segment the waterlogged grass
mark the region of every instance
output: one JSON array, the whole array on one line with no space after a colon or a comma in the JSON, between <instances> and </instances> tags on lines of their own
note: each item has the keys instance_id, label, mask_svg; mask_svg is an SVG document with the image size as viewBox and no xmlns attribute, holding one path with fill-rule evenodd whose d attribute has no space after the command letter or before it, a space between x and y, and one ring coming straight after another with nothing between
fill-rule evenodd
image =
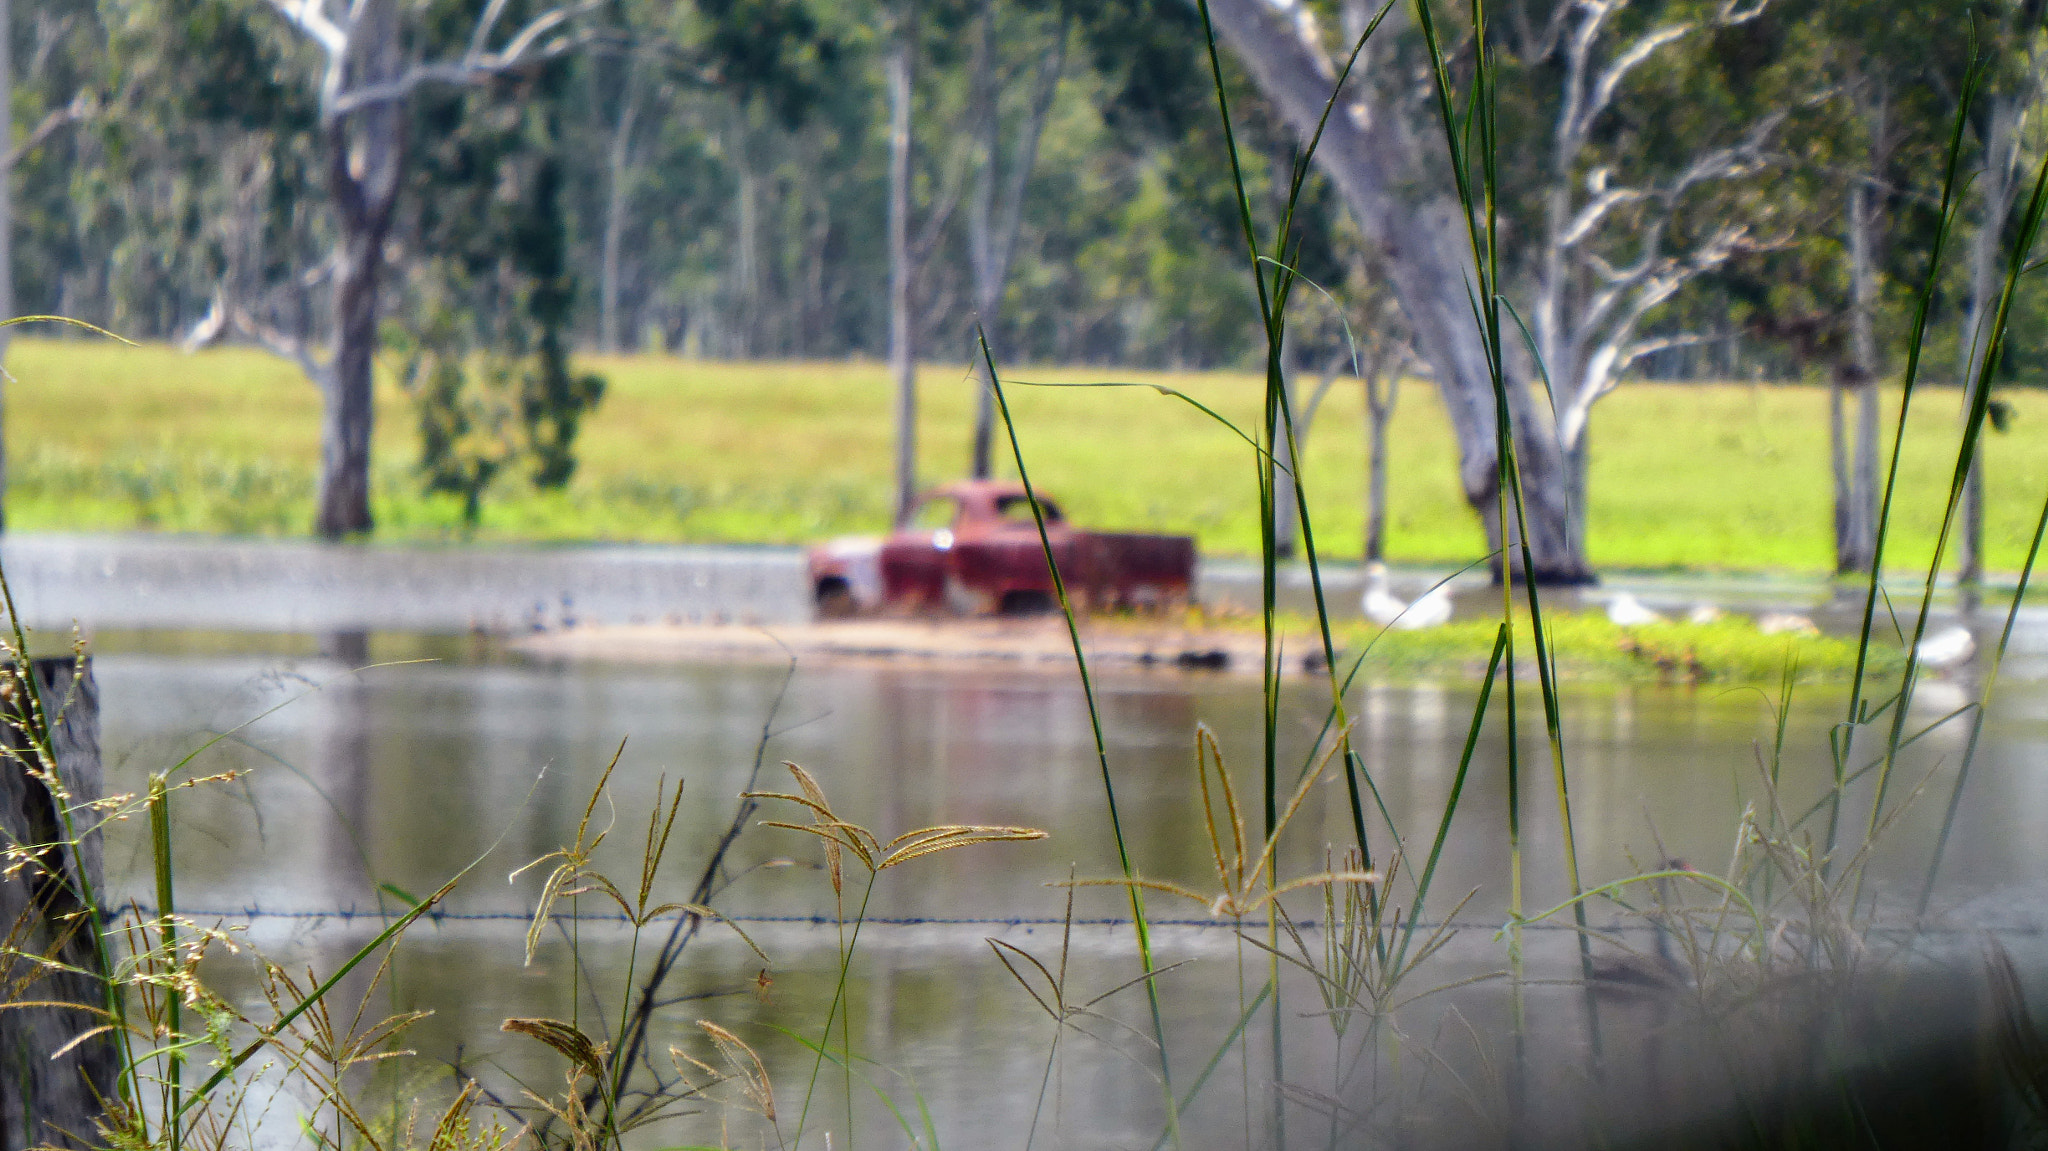
<instances>
[{"instance_id":1,"label":"waterlogged grass","mask_svg":"<svg viewBox=\"0 0 2048 1151\"><path fill-rule=\"evenodd\" d=\"M538 494L513 478L490 493L476 538L487 540L618 540L787 544L883 527L890 508L891 392L882 366L858 363L714 363L635 355L585 360L611 380L606 402L585 425L580 472L566 491ZM248 535L301 535L311 521L320 398L291 365L250 349L227 349L186 356L168 347L22 338L9 351L10 523L31 530L150 530ZM1630 385L1603 402L1596 414L1590 545L1595 564L1607 568L1826 571L1831 558L1825 390L1808 386ZM1148 389L1051 389L1014 386L1009 395L1037 484L1093 526L1193 532L1207 555L1249 556L1259 551L1257 486L1245 444L1190 407ZM1388 552L1397 563L1464 563L1483 551L1481 535L1455 484L1456 450L1431 387L1405 384L1392 433ZM1362 525L1364 420L1358 387L1342 382L1321 405L1305 444L1305 469L1320 549L1328 557L1356 555ZM2018 392L2016 432L1986 440L1991 496L1987 537L1992 567L2017 570L2048 475L2048 440L2029 430L2048 417L2048 397ZM379 393L375 507L382 539L463 539L457 500L423 496L412 473L413 433L406 398L387 383ZM1924 563L1954 460L1956 393L1924 395L1907 438L1891 562ZM1181 388L1247 429L1256 426L1264 381L1252 373L1018 368L1013 380L1076 383L1115 379ZM922 472L932 483L963 473L973 388L964 368L929 366L922 372Z\"/></svg>"},{"instance_id":2,"label":"waterlogged grass","mask_svg":"<svg viewBox=\"0 0 2048 1151\"><path fill-rule=\"evenodd\" d=\"M1543 617L1560 676L1567 679L1636 682L1782 684L1789 668L1796 684L1843 681L1855 674L1857 645L1853 640L1800 631L1763 632L1750 617L1732 614L1707 623L1675 621L1629 629L1616 625L1601 610L1571 611L1552 609ZM1498 634L1499 618L1476 618L1419 630L1389 630L1359 619L1332 620L1341 673L1348 674L1361 657L1360 676L1378 679L1428 675L1476 678L1483 675ZM1274 618L1286 652L1306 656L1321 649L1316 619L1282 612ZM1261 617L1243 612L1209 612L1191 608L1185 625L1192 630L1260 631ZM1898 646L1874 641L1865 664L1866 675L1880 679L1897 675L1904 663ZM1114 629L1152 629L1159 625L1153 616L1100 616L1099 625ZM1515 642L1534 646L1528 618L1519 614L1515 621Z\"/></svg>"},{"instance_id":3,"label":"waterlogged grass","mask_svg":"<svg viewBox=\"0 0 2048 1151\"><path fill-rule=\"evenodd\" d=\"M1733 617L1705 624L1675 623L1628 629L1613 624L1602 612L1546 612L1544 619L1559 674L1564 678L1636 681L1779 684L1788 667L1796 669L1796 682L1846 680L1854 675L1858 645L1846 639L1794 633L1763 634L1751 621ZM1483 673L1497 635L1498 621L1473 619L1426 630L1377 632L1360 627L1341 632L1346 652L1368 652L1365 667L1376 674L1463 671L1475 676ZM1873 676L1896 675L1904 661L1898 649L1873 644L1866 671ZM1517 643L1534 645L1527 618L1517 616ZM1300 622L1303 635L1309 632L1308 620Z\"/></svg>"}]
</instances>

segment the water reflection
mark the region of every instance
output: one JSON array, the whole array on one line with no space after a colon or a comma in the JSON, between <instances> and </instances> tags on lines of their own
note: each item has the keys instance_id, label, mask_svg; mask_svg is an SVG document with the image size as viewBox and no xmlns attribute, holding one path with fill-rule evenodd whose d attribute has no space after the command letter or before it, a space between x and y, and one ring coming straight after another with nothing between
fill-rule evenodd
<instances>
[{"instance_id":1,"label":"water reflection","mask_svg":"<svg viewBox=\"0 0 2048 1151\"><path fill-rule=\"evenodd\" d=\"M458 913L518 913L532 904L540 876L503 877L574 839L596 778L625 739L612 799L592 819L614 829L600 861L620 877L637 875L638 838L662 777L687 789L661 897L682 898L752 774L765 724L767 787L787 786L775 763L788 758L813 770L845 815L889 834L946 821L1043 826L1050 840L949 852L885 874L869 910L880 918L993 921L868 929L853 971L851 1020L871 1075L913 1115L921 1097L950 1145L1022 1140L1048 1081L1041 1123L1060 1127L1045 1146L1148 1146L1166 1116L1143 1037L1151 1026L1140 989L1106 1002L1100 1036L1070 1035L1046 1081L1054 1024L992 958L982 937L999 936L1057 964L1058 927L1000 921L1058 917L1066 896L1047 882L1117 874L1117 856L1087 711L1069 678L1036 672L824 665L795 671L767 665L559 666L518 663L397 636L278 643L279 656L188 636L100 643L110 787L128 791L208 738L246 723L197 759L194 770L246 770L234 784L180 796L177 849L181 900L188 908L311 911L396 907L393 891L426 893L503 841L447 906ZM1773 700L1752 689L1582 685L1566 691L1564 725L1579 849L1588 878L1612 878L1675 856L1719 868L1772 760ZM623 928L587 925L582 990L561 933L525 966L518 921L449 919L417 928L387 990L391 1007L434 1009L414 1041L427 1054L553 1082L549 1053L496 1027L508 1015L613 1014L629 951ZM1234 677L1158 674L1102 683L1103 733L1132 860L1145 875L1212 889L1215 880L1193 780L1193 727L1214 727L1246 797L1263 771L1257 685ZM734 935L712 929L692 951L656 1045L700 1043L691 1021L713 1016L760 1044L782 1091L801 1091L811 1061L770 1024L814 1036L831 993L838 933L812 924L750 922L746 927L774 957L772 996L753 997L759 963ZM1990 723L1946 870L1955 900L2040 876L2048 785L2035 770L2048 737L2048 691L2012 684ZM1410 850L1427 845L1452 787L1477 694L1471 685L1370 683L1353 700L1358 745ZM1436 911L1472 890L1467 919L1498 924L1507 912L1507 755L1497 709L1481 733L1442 865ZM1238 1019L1240 954L1227 932L1192 926L1161 932L1162 958L1195 960L1162 980L1171 1055L1188 1083ZM1947 797L1965 731L1956 725L1917 742L1898 765L1893 794L1926 793L1890 831L1875 872L1881 889L1910 897ZM814 846L798 835L756 828L739 841L725 909L750 916L831 916L832 891L815 866L749 870L782 857L814 862ZM1532 907L1565 895L1550 755L1532 697L1524 700L1521 813ZM1246 1100L1270 1100L1267 1038L1247 1038L1248 1065L1226 1055L1189 1115L1190 1147L1242 1143ZM1801 688L1778 767L1789 811L1822 793L1831 770L1826 733L1845 705L1840 691ZM1351 811L1341 782L1315 788L1281 857L1285 875L1321 869L1329 845L1351 842ZM375 934L379 921L264 920L252 937L309 963L332 962ZM1108 990L1132 976L1136 946L1128 927L1090 926L1075 935L1069 975L1076 989ZM1289 1078L1341 1085L1333 1046L1312 1017L1313 987L1290 983ZM1308 761L1328 700L1305 684L1282 712L1279 770L1288 779ZM1443 979L1496 969L1501 951L1481 929L1444 957ZM1508 1019L1503 991L1481 984L1456 1002L1482 1032ZM110 844L115 885L147 897L141 843ZM1081 917L1114 920L1129 908L1118 888L1081 892ZM866 1135L901 1144L885 1109L859 1104ZM1931 682L1915 714L1931 721L1954 704ZM1154 895L1154 914L1201 919L1202 908ZM844 1131L842 1086L820 1105L825 1126ZM1869 798L1854 789L1843 825L1860 829ZM371 667L427 649L449 659ZM251 977L225 964L220 975L248 995ZM1372 821L1382 860L1394 838Z\"/></svg>"}]
</instances>

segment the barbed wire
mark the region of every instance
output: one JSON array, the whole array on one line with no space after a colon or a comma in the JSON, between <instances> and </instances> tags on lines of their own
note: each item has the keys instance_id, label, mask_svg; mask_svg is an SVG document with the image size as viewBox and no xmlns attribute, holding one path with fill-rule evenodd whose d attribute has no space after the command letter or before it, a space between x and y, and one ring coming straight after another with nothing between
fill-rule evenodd
<instances>
[{"instance_id":1,"label":"barbed wire","mask_svg":"<svg viewBox=\"0 0 2048 1151\"><path fill-rule=\"evenodd\" d=\"M238 909L178 909L177 917L192 921L237 921L284 920L308 922L368 920L388 922L403 914L406 908L390 909L351 907L275 909L250 906ZM1060 927L1070 922L1061 917L1033 916L868 916L863 919L864 927ZM468 911L432 909L422 914L421 919L433 922L480 922L531 923L535 914L532 910ZM718 918L741 925L781 925L833 927L840 921L828 914L720 914ZM550 912L549 919L566 923L631 925L633 920L622 912ZM1235 928L1239 924L1223 918L1147 918L1149 927ZM131 900L104 913L108 920L132 912L147 921L161 914L152 904ZM1073 927L1129 927L1135 923L1128 917L1076 917L1070 921ZM1319 930L1319 920L1294 920L1297 929Z\"/></svg>"},{"instance_id":2,"label":"barbed wire","mask_svg":"<svg viewBox=\"0 0 2048 1151\"><path fill-rule=\"evenodd\" d=\"M864 928L970 927L983 928L1055 927L1130 928L1136 923L1129 917L994 916L873 915L863 918ZM251 905L236 909L179 909L176 916L187 921L237 922L290 921L310 923L365 920L389 923L408 909L345 907L280 909ZM2048 924L1928 925L1877 925L1871 930L1887 935L2030 937L2048 934ZM437 924L445 922L532 923L533 910L464 911L434 908L419 918ZM751 914L720 914L719 918L735 924L834 927L841 921L823 913ZM1499 921L1455 920L1446 922L1416 921L1414 931L1502 931L1511 924L1506 918ZM1223 918L1147 917L1146 926L1235 930L1245 925ZM565 923L632 925L633 919L621 912L550 912L549 919ZM103 913L108 922L130 912L145 920L159 917L158 908L141 901L128 901ZM1570 923L1530 920L1521 925L1524 930L1575 933L1581 929ZM1592 929L1596 935L1660 930L1655 923L1630 923ZM1295 929L1314 932L1323 928L1319 919L1292 919ZM1388 924L1390 929L1409 929L1409 921Z\"/></svg>"}]
</instances>

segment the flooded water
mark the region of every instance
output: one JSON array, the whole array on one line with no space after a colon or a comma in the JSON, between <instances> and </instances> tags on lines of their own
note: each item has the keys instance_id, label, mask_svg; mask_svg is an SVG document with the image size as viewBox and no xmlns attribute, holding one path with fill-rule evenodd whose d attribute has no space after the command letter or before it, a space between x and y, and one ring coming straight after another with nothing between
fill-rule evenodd
<instances>
[{"instance_id":1,"label":"flooded water","mask_svg":"<svg viewBox=\"0 0 2048 1151\"><path fill-rule=\"evenodd\" d=\"M1017 671L850 666L539 664L504 655L482 639L131 631L95 637L111 790L129 791L200 749L189 770L246 774L178 797L175 849L180 906L248 924L248 940L296 965L329 966L378 932L401 892L424 894L480 859L434 920L411 929L379 1004L434 1012L410 1034L428 1069L457 1064L504 1092L559 1090L560 1058L498 1025L509 1016L572 1018L599 1035L617 1018L629 960L641 976L667 919L638 948L595 893L564 905L593 918L549 932L528 964L523 922L551 865L511 873L574 842L597 780L617 752L611 790L589 821L608 835L595 858L630 897L640 878L640 844L664 787L685 789L654 900L686 899L744 789L790 790L784 759L812 771L840 815L881 835L951 822L1045 829L1044 841L980 845L912 861L879 874L847 976L857 1079L826 1063L806 1123L842 1146L906 1146L929 1124L942 1147L1025 1146L1076 1147L1151 1147L1167 1128L1145 990L1129 987L1059 1029L985 942L999 938L1065 975L1070 1002L1112 990L1138 973L1128 894L1117 886L1079 888L1063 967L1063 879L1118 876L1118 854L1087 709L1073 676ZM1673 857L1710 871L1726 867L1744 808L1763 802L1760 763L1776 735L1770 699L1752 688L1605 685L1566 690L1564 735L1578 848L1588 883L1630 875ZM716 1059L695 1020L715 1019L759 1050L774 1081L783 1135L795 1133L820 1035L842 953L833 892L814 839L757 823L808 818L792 804L767 801L735 844L716 901L769 957L764 964L733 931L713 925L685 950L651 1046ZM1109 770L1132 863L1144 876L1212 894L1219 888L1194 774L1197 725L1215 730L1257 836L1262 704L1252 677L1161 672L1098 685ZM1223 1049L1181 1122L1186 1147L1261 1145L1273 1092L1272 1036L1263 1023L1229 1043L1269 961L1190 901L1155 891L1160 962L1189 961L1157 981L1174 1091L1185 1095ZM1993 708L1945 866L1941 905L1964 921L2031 928L2048 919L2035 892L2048 869L2048 686L2021 661ZM1472 721L1476 684L1369 683L1352 697L1358 744L1388 813L1416 853L1434 836ZM1458 919L1470 925L1430 971L1434 983L1500 969L1511 869L1500 701L1482 729L1426 919L1472 892ZM1882 838L1871 892L1892 904L1915 896L1968 733L1959 722L1917 741L1899 767L1895 794L1923 792ZM1289 1121L1319 1132L1315 1094L1341 1095L1347 1071L1312 983L1283 980ZM1524 693L1521 822L1531 909L1566 895L1549 759L1533 691ZM1823 793L1840 690L1800 688L1786 730L1781 780L1790 807ZM1282 878L1324 869L1327 849L1352 842L1350 807L1340 781L1314 785L1279 854ZM697 1111L642 1132L638 1145L777 1143L729 1085ZM1328 697L1304 680L1280 713L1282 774L1295 779L1324 721ZM124 824L108 846L112 885L144 901L150 892L144 837ZM1482 1036L1505 1033L1506 994L1497 980L1442 997ZM1928 721L1959 705L1973 684L1931 680L1919 706ZM214 977L252 1003L256 982L244 960L221 956ZM1594 925L1619 923L1620 911L1600 903ZM1860 828L1861 790L1844 818ZM1312 892L1296 914L1321 916Z\"/></svg>"}]
</instances>

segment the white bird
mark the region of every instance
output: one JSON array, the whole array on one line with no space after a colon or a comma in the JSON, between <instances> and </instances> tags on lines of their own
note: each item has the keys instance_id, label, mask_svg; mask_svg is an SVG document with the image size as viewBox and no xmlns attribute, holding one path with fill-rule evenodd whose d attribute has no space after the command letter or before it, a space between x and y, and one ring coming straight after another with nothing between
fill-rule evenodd
<instances>
[{"instance_id":1,"label":"white bird","mask_svg":"<svg viewBox=\"0 0 2048 1151\"><path fill-rule=\"evenodd\" d=\"M1695 605L1688 614L1687 618L1690 623L1697 625L1713 624L1723 618L1724 613L1718 606L1710 602L1703 601Z\"/></svg>"},{"instance_id":2,"label":"white bird","mask_svg":"<svg viewBox=\"0 0 2048 1151\"><path fill-rule=\"evenodd\" d=\"M1418 629L1440 626L1450 621L1453 613L1453 601L1447 584L1439 584L1409 605L1407 613L1402 619L1402 627Z\"/></svg>"},{"instance_id":3,"label":"white bird","mask_svg":"<svg viewBox=\"0 0 2048 1151\"><path fill-rule=\"evenodd\" d=\"M1439 626L1450 620L1453 606L1447 585L1440 585L1411 604L1391 594L1388 587L1388 572L1384 565L1376 561L1366 566L1367 585L1361 603L1365 616L1382 626L1410 630Z\"/></svg>"},{"instance_id":4,"label":"white bird","mask_svg":"<svg viewBox=\"0 0 2048 1151\"><path fill-rule=\"evenodd\" d=\"M1923 637L1914 649L1916 657L1921 666L1939 671L1949 670L1968 662L1976 653L1976 643L1969 629L1960 625L1950 625Z\"/></svg>"},{"instance_id":5,"label":"white bird","mask_svg":"<svg viewBox=\"0 0 2048 1151\"><path fill-rule=\"evenodd\" d=\"M1810 618L1798 614L1782 612L1766 612L1756 617L1756 626L1761 634L1767 636L1788 633L1811 636L1819 636L1820 630Z\"/></svg>"},{"instance_id":6,"label":"white bird","mask_svg":"<svg viewBox=\"0 0 2048 1151\"><path fill-rule=\"evenodd\" d=\"M1621 627L1633 627L1664 623L1665 617L1645 606L1630 593L1622 592L1615 595L1608 603L1606 613L1611 622Z\"/></svg>"}]
</instances>

